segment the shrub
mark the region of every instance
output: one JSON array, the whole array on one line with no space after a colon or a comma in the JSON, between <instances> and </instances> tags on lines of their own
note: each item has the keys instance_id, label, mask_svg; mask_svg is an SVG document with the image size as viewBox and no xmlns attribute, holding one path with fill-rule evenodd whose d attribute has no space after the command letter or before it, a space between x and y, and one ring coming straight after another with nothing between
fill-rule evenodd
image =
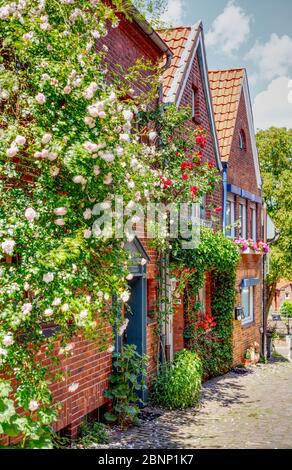
<instances>
[{"instance_id":1,"label":"shrub","mask_svg":"<svg viewBox=\"0 0 292 470\"><path fill-rule=\"evenodd\" d=\"M176 354L172 363L168 363L162 366L159 374L153 383L152 400L155 404L162 406L168 409L181 409L193 406L199 401L203 371L201 361L197 354L187 350L183 350Z\"/></svg>"},{"instance_id":2,"label":"shrub","mask_svg":"<svg viewBox=\"0 0 292 470\"><path fill-rule=\"evenodd\" d=\"M105 413L105 419L110 423L117 423L123 427L132 424L138 424L139 404L144 404L138 395L139 391L147 389L146 383L147 365L147 356L138 354L135 345L126 345L121 352L117 352L113 354L114 361L113 362L114 372L109 378L110 385L108 390L105 391L105 396L112 400L112 411Z\"/></svg>"},{"instance_id":3,"label":"shrub","mask_svg":"<svg viewBox=\"0 0 292 470\"><path fill-rule=\"evenodd\" d=\"M108 430L105 424L96 421L94 422L90 422L84 421L81 425L79 429L79 443L86 445L93 443L101 444L105 444L109 443L109 439Z\"/></svg>"},{"instance_id":4,"label":"shrub","mask_svg":"<svg viewBox=\"0 0 292 470\"><path fill-rule=\"evenodd\" d=\"M280 313L282 314L280 315L286 316L290 318L292 318L292 302L289 300L285 300L287 301L284 301L281 307Z\"/></svg>"}]
</instances>

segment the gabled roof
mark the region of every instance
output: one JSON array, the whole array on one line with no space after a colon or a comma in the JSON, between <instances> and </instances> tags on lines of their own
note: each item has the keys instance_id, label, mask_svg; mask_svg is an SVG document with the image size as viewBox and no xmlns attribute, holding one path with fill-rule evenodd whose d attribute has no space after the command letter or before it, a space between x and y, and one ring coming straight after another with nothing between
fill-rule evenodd
<instances>
[{"instance_id":1,"label":"gabled roof","mask_svg":"<svg viewBox=\"0 0 292 470\"><path fill-rule=\"evenodd\" d=\"M167 102L173 102L182 83L191 54L193 48L200 32L200 22L192 27L183 26L159 31L165 42L173 53L173 58L170 67L164 72L163 81L164 97Z\"/></svg>"},{"instance_id":2,"label":"gabled roof","mask_svg":"<svg viewBox=\"0 0 292 470\"><path fill-rule=\"evenodd\" d=\"M203 31L203 26L201 20L192 26L184 26L168 29L161 30L158 32L174 55L170 66L164 71L163 78L163 94L165 103L175 103L179 107L186 84L192 69L193 64L196 54L198 54L202 76L202 80L206 99L214 147L218 168L222 171L222 167L212 103L211 93L209 84L206 54Z\"/></svg>"},{"instance_id":3,"label":"gabled roof","mask_svg":"<svg viewBox=\"0 0 292 470\"><path fill-rule=\"evenodd\" d=\"M240 69L209 71L209 79L213 102L213 106L221 154L222 161L228 161L230 153L239 105L242 89L242 87L245 70L242 68Z\"/></svg>"},{"instance_id":4,"label":"gabled roof","mask_svg":"<svg viewBox=\"0 0 292 470\"><path fill-rule=\"evenodd\" d=\"M244 94L251 143L258 188L261 188L261 181L258 154L256 144L253 116L247 76L245 68L238 68L234 69L220 70L209 71L209 80L212 96L215 119L221 154L222 161L228 162L231 150L239 107L241 95Z\"/></svg>"}]
</instances>

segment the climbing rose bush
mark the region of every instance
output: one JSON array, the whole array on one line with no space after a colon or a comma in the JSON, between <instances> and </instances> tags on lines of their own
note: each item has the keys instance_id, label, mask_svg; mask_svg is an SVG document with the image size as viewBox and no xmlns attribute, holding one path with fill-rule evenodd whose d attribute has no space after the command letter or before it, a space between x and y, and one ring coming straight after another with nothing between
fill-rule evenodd
<instances>
[{"instance_id":1,"label":"climbing rose bush","mask_svg":"<svg viewBox=\"0 0 292 470\"><path fill-rule=\"evenodd\" d=\"M119 20L114 10L100 0L22 0L7 2L2 0L0 4L0 28L1 46L0 69L0 285L0 405L1 409L0 432L13 436L22 434L22 447L50 447L49 431L51 422L57 417L58 405L52 405L50 386L53 380L62 379L58 372L53 374L38 357L47 357L54 366L63 357L74 353L73 337L78 332L98 342L98 347L113 351L104 327L110 323L120 332L125 328L116 313L120 302L127 302L130 295L127 282L131 260L125 248L125 239L103 236L95 219L100 215L97 204L102 202L105 211L111 207L114 196L121 196L130 208L134 202L165 201L185 196L191 201L214 186L215 170L209 167L210 175L190 163L193 157L199 166L200 155L196 158L186 151L181 137L178 143L166 142L167 134L162 135L163 149L158 151L155 144L157 133L148 128L148 143L142 143L138 129L139 115L138 98L125 99L125 88L108 84L105 58L107 46L97 52L95 40L105 38L109 29L118 27ZM171 122L166 133L173 129L173 122L179 122L176 109L165 114ZM204 133L200 130L191 143L205 147ZM174 154L176 165L167 169L160 164L162 156L170 165ZM54 336L44 337L45 326L54 326ZM70 383L67 393L73 393L79 388L79 383ZM121 9L121 1L114 1L117 10ZM187 154L188 167L181 168ZM144 114L148 103L144 98ZM127 90L130 97L134 91Z\"/></svg>"}]
</instances>

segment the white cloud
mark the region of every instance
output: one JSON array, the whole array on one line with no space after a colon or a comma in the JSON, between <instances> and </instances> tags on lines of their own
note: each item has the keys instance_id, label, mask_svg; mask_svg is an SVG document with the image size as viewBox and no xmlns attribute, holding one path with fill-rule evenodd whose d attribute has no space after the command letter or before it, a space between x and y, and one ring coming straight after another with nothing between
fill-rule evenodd
<instances>
[{"instance_id":1,"label":"white cloud","mask_svg":"<svg viewBox=\"0 0 292 470\"><path fill-rule=\"evenodd\" d=\"M184 0L168 0L167 8L161 18L162 21L168 24L175 26L182 25L183 21L183 16L185 4Z\"/></svg>"},{"instance_id":2,"label":"white cloud","mask_svg":"<svg viewBox=\"0 0 292 470\"><path fill-rule=\"evenodd\" d=\"M280 37L274 33L267 42L262 44L257 41L250 51L249 51L245 59L251 60L257 68L257 74L258 78L263 79L271 80L277 77L281 77L287 75L292 68L292 38L287 35Z\"/></svg>"},{"instance_id":3,"label":"white cloud","mask_svg":"<svg viewBox=\"0 0 292 470\"><path fill-rule=\"evenodd\" d=\"M266 129L273 126L276 127L283 127L292 128L292 80L287 77L283 76L273 80L269 85L267 89L257 95L254 101L253 108L255 123L255 127L259 129Z\"/></svg>"},{"instance_id":4,"label":"white cloud","mask_svg":"<svg viewBox=\"0 0 292 470\"><path fill-rule=\"evenodd\" d=\"M222 50L227 55L231 55L242 46L249 36L250 30L251 17L246 14L243 9L234 2L234 0L229 1L224 10L213 22L210 29L206 35L206 45L212 47Z\"/></svg>"}]
</instances>

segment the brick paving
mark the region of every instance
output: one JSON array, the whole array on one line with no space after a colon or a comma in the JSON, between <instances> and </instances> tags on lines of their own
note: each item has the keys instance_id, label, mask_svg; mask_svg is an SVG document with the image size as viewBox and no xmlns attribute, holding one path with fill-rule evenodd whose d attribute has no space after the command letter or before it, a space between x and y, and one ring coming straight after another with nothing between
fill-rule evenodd
<instances>
[{"instance_id":1,"label":"brick paving","mask_svg":"<svg viewBox=\"0 0 292 470\"><path fill-rule=\"evenodd\" d=\"M200 448L217 449L228 448L292 448L292 364L284 362L275 362L268 364L251 367L247 373L242 375L231 372L223 377L214 379L204 384L201 405L197 408L184 411L165 411L155 408L147 408L145 412L158 413L162 414L157 419L144 422L138 427L134 427L124 432L112 431L110 444L105 446L97 445L92 447L104 448L177 449Z\"/></svg>"}]
</instances>

